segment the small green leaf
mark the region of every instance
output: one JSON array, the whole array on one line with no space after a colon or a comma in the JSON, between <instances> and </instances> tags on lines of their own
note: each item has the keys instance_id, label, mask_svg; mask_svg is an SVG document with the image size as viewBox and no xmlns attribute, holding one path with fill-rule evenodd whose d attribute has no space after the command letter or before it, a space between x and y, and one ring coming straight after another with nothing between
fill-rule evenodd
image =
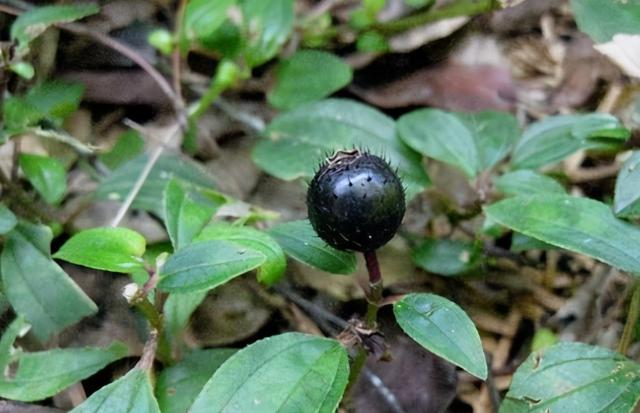
<instances>
[{"instance_id":1,"label":"small green leaf","mask_svg":"<svg viewBox=\"0 0 640 413\"><path fill-rule=\"evenodd\" d=\"M23 153L19 157L19 163L22 170L29 181L48 204L57 204L63 197L66 191L67 185L65 168L61 162L54 158Z\"/></svg>"},{"instance_id":2,"label":"small green leaf","mask_svg":"<svg viewBox=\"0 0 640 413\"><path fill-rule=\"evenodd\" d=\"M4 235L10 231L15 227L17 223L17 219L13 212L4 205L0 203L0 235Z\"/></svg>"},{"instance_id":3,"label":"small green leaf","mask_svg":"<svg viewBox=\"0 0 640 413\"><path fill-rule=\"evenodd\" d=\"M153 212L160 217L164 216L163 195L167 184L172 178L178 180L187 189L192 196L197 197L199 201L216 205L221 203L220 196L216 195L212 198L207 195L216 187L213 180L198 164L186 158L173 154L164 154L158 159L132 205L135 208ZM121 201L125 199L146 165L148 158L147 154L143 154L120 166L116 169L101 182L95 194L98 199L115 200ZM196 192L203 194L196 196Z\"/></svg>"},{"instance_id":4,"label":"small green leaf","mask_svg":"<svg viewBox=\"0 0 640 413\"><path fill-rule=\"evenodd\" d=\"M571 0L571 7L574 13L576 21L580 30L588 34L592 39L598 43L603 43L612 40L613 36L620 33L631 34L640 34L640 4L637 0L623 1L612 1L604 2L600 0Z\"/></svg>"},{"instance_id":5,"label":"small green leaf","mask_svg":"<svg viewBox=\"0 0 640 413\"><path fill-rule=\"evenodd\" d=\"M115 144L110 151L99 155L98 157L109 169L113 170L131 160L142 154L144 150L144 140L140 137L139 133L133 130L128 130L119 136Z\"/></svg>"},{"instance_id":6,"label":"small green leaf","mask_svg":"<svg viewBox=\"0 0 640 413\"><path fill-rule=\"evenodd\" d=\"M287 333L261 340L239 351L228 359L214 374L204 387L191 408L190 413L219 412L253 412L258 413L311 411L321 413L330 413L336 410L347 383L349 371L348 356L346 351L338 341L297 333Z\"/></svg>"},{"instance_id":7,"label":"small green leaf","mask_svg":"<svg viewBox=\"0 0 640 413\"><path fill-rule=\"evenodd\" d=\"M625 161L618 174L615 187L615 191L613 207L615 214L620 217L636 217L640 215L640 191L637 190L640 186L640 151L635 151L630 158Z\"/></svg>"},{"instance_id":8,"label":"small green leaf","mask_svg":"<svg viewBox=\"0 0 640 413\"><path fill-rule=\"evenodd\" d=\"M356 47L358 51L364 52L383 53L388 52L390 48L389 44L387 40L383 35L378 32L374 30L370 30L362 33L358 36L356 43Z\"/></svg>"},{"instance_id":9,"label":"small green leaf","mask_svg":"<svg viewBox=\"0 0 640 413\"><path fill-rule=\"evenodd\" d=\"M567 195L553 194L540 194L531 196L521 196L509 198L485 208L486 215L495 221L514 230L556 246L590 256L628 272L640 274L640 229L615 217L608 205L586 198L578 198Z\"/></svg>"},{"instance_id":10,"label":"small green leaf","mask_svg":"<svg viewBox=\"0 0 640 413\"><path fill-rule=\"evenodd\" d=\"M16 339L26 333L31 326L26 321L23 316L17 316L9 325L2 334L2 338L0 340L0 372L3 372L10 362L14 343ZM4 379L0 379L1 383Z\"/></svg>"},{"instance_id":11,"label":"small green leaf","mask_svg":"<svg viewBox=\"0 0 640 413\"><path fill-rule=\"evenodd\" d=\"M402 116L398 121L398 133L401 139L415 150L427 156L450 164L460 169L469 177L473 177L481 170L480 160L473 134L459 118L452 114L436 109L421 109Z\"/></svg>"},{"instance_id":12,"label":"small green leaf","mask_svg":"<svg viewBox=\"0 0 640 413\"><path fill-rule=\"evenodd\" d=\"M235 0L219 0L215 1L205 0L192 0L187 3L183 23L180 43L182 52L186 52L192 45L207 43L212 36L214 36L218 28L223 24L227 17L227 11L229 7L235 3Z\"/></svg>"},{"instance_id":13,"label":"small green leaf","mask_svg":"<svg viewBox=\"0 0 640 413\"><path fill-rule=\"evenodd\" d=\"M455 275L469 272L479 265L481 257L477 248L473 243L464 241L444 239L427 239L420 244L412 253L412 259L415 264L426 270L437 274L446 275Z\"/></svg>"},{"instance_id":14,"label":"small green leaf","mask_svg":"<svg viewBox=\"0 0 640 413\"><path fill-rule=\"evenodd\" d=\"M58 81L48 81L39 84L29 90L25 98L28 102L36 108L46 117L55 121L59 124L67 117L76 111L80 104L85 88L83 84Z\"/></svg>"},{"instance_id":15,"label":"small green leaf","mask_svg":"<svg viewBox=\"0 0 640 413\"><path fill-rule=\"evenodd\" d=\"M634 408L640 400L640 365L613 351L581 343L559 343L530 355L514 374L510 388L503 403L499 408L499 413L534 413L557 412L628 413L635 412Z\"/></svg>"},{"instance_id":16,"label":"small green leaf","mask_svg":"<svg viewBox=\"0 0 640 413\"><path fill-rule=\"evenodd\" d=\"M97 312L97 307L59 266L51 259L49 246L52 238L52 232L48 227L19 222L16 227L5 236L5 244L0 257L1 272L4 292L18 315L23 315L33 327L33 332L38 339L43 342L47 340L51 334L55 333L87 316Z\"/></svg>"},{"instance_id":17,"label":"small green leaf","mask_svg":"<svg viewBox=\"0 0 640 413\"><path fill-rule=\"evenodd\" d=\"M294 16L293 0L272 0L267 2L263 0L242 0L240 4L243 15L243 25L247 42L244 53L247 65L251 68L258 66L272 58L278 53L280 46L284 44L293 28Z\"/></svg>"},{"instance_id":18,"label":"small green leaf","mask_svg":"<svg viewBox=\"0 0 640 413\"><path fill-rule=\"evenodd\" d=\"M193 292L211 289L225 283L231 279L255 268L264 263L266 258L263 254L249 248L241 247L225 241L211 240L192 244L180 250L170 257L161 269L160 276L159 288L168 292Z\"/></svg>"},{"instance_id":19,"label":"small green leaf","mask_svg":"<svg viewBox=\"0 0 640 413\"><path fill-rule=\"evenodd\" d=\"M302 104L322 99L350 83L352 78L352 69L338 57L328 52L313 50L297 51L293 56L279 62L276 72L276 85L267 95L269 103L280 109L292 109Z\"/></svg>"},{"instance_id":20,"label":"small green leaf","mask_svg":"<svg viewBox=\"0 0 640 413\"><path fill-rule=\"evenodd\" d=\"M630 135L629 131L612 115L601 113L592 113L590 114L566 115L551 116L530 125L520 139L513 152L511 160L514 168L521 169L534 169L560 161L572 153L580 149L612 149L619 148Z\"/></svg>"},{"instance_id":21,"label":"small green leaf","mask_svg":"<svg viewBox=\"0 0 640 413\"><path fill-rule=\"evenodd\" d=\"M531 250L552 250L557 249L557 247L529 236L523 234L518 232L514 232L512 236L511 245L510 250L514 252L519 252Z\"/></svg>"},{"instance_id":22,"label":"small green leaf","mask_svg":"<svg viewBox=\"0 0 640 413\"><path fill-rule=\"evenodd\" d=\"M17 62L9 65L9 69L16 74L26 80L30 80L35 76L35 71L34 66L27 62Z\"/></svg>"},{"instance_id":23,"label":"small green leaf","mask_svg":"<svg viewBox=\"0 0 640 413\"><path fill-rule=\"evenodd\" d=\"M4 100L4 125L6 132L9 136L22 133L30 126L35 124L44 118L46 115L23 97L12 96Z\"/></svg>"},{"instance_id":24,"label":"small green leaf","mask_svg":"<svg viewBox=\"0 0 640 413\"><path fill-rule=\"evenodd\" d=\"M147 40L152 46L165 55L170 55L173 50L174 45L174 41L173 36L171 32L165 29L154 29L148 36ZM190 2L187 7L193 3Z\"/></svg>"},{"instance_id":25,"label":"small green leaf","mask_svg":"<svg viewBox=\"0 0 640 413\"><path fill-rule=\"evenodd\" d=\"M354 253L337 250L326 244L323 240L319 238L308 220L302 220L283 223L276 225L269 230L270 235L274 237L282 247L286 254L303 263L327 272L338 274L349 274L355 271L356 265L356 259Z\"/></svg>"},{"instance_id":26,"label":"small green leaf","mask_svg":"<svg viewBox=\"0 0 640 413\"><path fill-rule=\"evenodd\" d=\"M549 193L565 193L564 187L554 179L542 174L529 170L518 170L504 174L497 178L494 182L496 189L508 196L527 195Z\"/></svg>"},{"instance_id":27,"label":"small green leaf","mask_svg":"<svg viewBox=\"0 0 640 413\"><path fill-rule=\"evenodd\" d=\"M110 346L106 348L77 348L59 349L30 353L22 353L18 359L19 365L13 378L0 380L0 396L13 400L23 401L27 402L45 399L54 395L73 384L92 375L109 364L124 357L128 354L128 348L123 343L115 342Z\"/></svg>"},{"instance_id":28,"label":"small green leaf","mask_svg":"<svg viewBox=\"0 0 640 413\"><path fill-rule=\"evenodd\" d=\"M405 333L426 349L467 371L471 374L483 380L487 378L487 364L479 335L472 321L462 309L454 303L442 297L433 294L413 293L405 296L394 304L393 310L396 320Z\"/></svg>"},{"instance_id":29,"label":"small green leaf","mask_svg":"<svg viewBox=\"0 0 640 413\"><path fill-rule=\"evenodd\" d=\"M165 413L184 413L188 410L204 386L214 373L229 357L235 353L236 349L210 349L206 350L196 350L189 354L177 364L163 370L158 377L156 393L161 411Z\"/></svg>"},{"instance_id":30,"label":"small green leaf","mask_svg":"<svg viewBox=\"0 0 640 413\"><path fill-rule=\"evenodd\" d=\"M84 403L73 409L70 413L111 413L115 412L122 413L160 413L158 403L154 396L148 372L139 368L134 368L124 376L109 384L103 387L91 395Z\"/></svg>"},{"instance_id":31,"label":"small green leaf","mask_svg":"<svg viewBox=\"0 0 640 413\"><path fill-rule=\"evenodd\" d=\"M173 293L169 295L164 304L163 308L163 312L165 327L165 333L169 341L176 343L180 340L182 332L187 325L192 314L203 301L207 294L206 290L186 293Z\"/></svg>"},{"instance_id":32,"label":"small green leaf","mask_svg":"<svg viewBox=\"0 0 640 413\"><path fill-rule=\"evenodd\" d=\"M330 154L335 150L359 147L388 159L393 167L397 167L407 191L407 198L411 199L430 183L421 162L421 156L410 149L396 138L395 125L393 119L368 106L347 99L328 99L322 101L306 104L295 110L281 115L271 122L265 132L265 137L255 146L252 156L257 165L268 173L283 180L291 180L302 177L311 178L315 173L317 166Z\"/></svg>"},{"instance_id":33,"label":"small green leaf","mask_svg":"<svg viewBox=\"0 0 640 413\"><path fill-rule=\"evenodd\" d=\"M34 39L44 32L47 28L58 23L64 23L74 21L99 12L98 6L91 4L77 4L75 5L56 5L36 7L21 14L14 22L11 27L10 35L12 40L17 40L19 44L19 48L23 50L27 48L28 44Z\"/></svg>"},{"instance_id":34,"label":"small green leaf","mask_svg":"<svg viewBox=\"0 0 640 413\"><path fill-rule=\"evenodd\" d=\"M164 195L164 209L165 225L173 246L176 251L191 243L192 239L196 236L211 218L216 209L213 205L208 205L196 202L191 197L182 187L178 180L171 180L167 185Z\"/></svg>"},{"instance_id":35,"label":"small green leaf","mask_svg":"<svg viewBox=\"0 0 640 413\"><path fill-rule=\"evenodd\" d=\"M284 252L279 244L268 234L250 227L242 226L236 226L221 222L217 222L204 228L195 241L216 240L214 239L230 241L243 247L247 247L257 251L265 255L266 259L265 263L258 268L257 275L258 280L267 285L272 285L281 279L286 268L286 258Z\"/></svg>"},{"instance_id":36,"label":"small green leaf","mask_svg":"<svg viewBox=\"0 0 640 413\"><path fill-rule=\"evenodd\" d=\"M102 227L81 231L73 236L54 254L54 258L60 259L90 268L122 273L130 273L143 267L143 261L142 256L145 250L146 242L143 236L132 230L125 228Z\"/></svg>"}]
</instances>

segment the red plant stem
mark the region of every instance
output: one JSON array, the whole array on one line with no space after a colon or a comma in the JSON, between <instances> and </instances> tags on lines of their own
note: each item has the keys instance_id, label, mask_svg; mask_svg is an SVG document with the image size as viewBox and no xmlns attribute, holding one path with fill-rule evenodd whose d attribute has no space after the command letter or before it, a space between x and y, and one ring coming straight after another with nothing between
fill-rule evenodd
<instances>
[{"instance_id":1,"label":"red plant stem","mask_svg":"<svg viewBox=\"0 0 640 413\"><path fill-rule=\"evenodd\" d=\"M375 251L368 251L363 253L365 260L369 276L369 283L372 285L380 283L382 280L380 269L376 253Z\"/></svg>"}]
</instances>

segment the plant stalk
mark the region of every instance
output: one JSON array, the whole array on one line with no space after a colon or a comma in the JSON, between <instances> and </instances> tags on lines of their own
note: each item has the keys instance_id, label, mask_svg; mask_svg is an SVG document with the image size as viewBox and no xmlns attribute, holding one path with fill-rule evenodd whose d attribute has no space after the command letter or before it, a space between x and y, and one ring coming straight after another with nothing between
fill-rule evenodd
<instances>
[{"instance_id":1,"label":"plant stalk","mask_svg":"<svg viewBox=\"0 0 640 413\"><path fill-rule=\"evenodd\" d=\"M618 352L626 356L629 347L634 340L636 327L640 318L640 281L636 280L632 288L632 297L629 305L629 309L623 332L618 347Z\"/></svg>"}]
</instances>

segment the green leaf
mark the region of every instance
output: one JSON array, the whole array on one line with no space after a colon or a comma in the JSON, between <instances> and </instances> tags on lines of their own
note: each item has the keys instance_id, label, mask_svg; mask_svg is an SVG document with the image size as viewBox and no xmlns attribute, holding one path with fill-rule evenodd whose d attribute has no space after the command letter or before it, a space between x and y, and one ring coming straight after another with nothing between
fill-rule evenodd
<instances>
[{"instance_id":1,"label":"green leaf","mask_svg":"<svg viewBox=\"0 0 640 413\"><path fill-rule=\"evenodd\" d=\"M10 231L15 227L17 223L17 219L13 212L4 205L0 203L0 235L4 235Z\"/></svg>"},{"instance_id":2,"label":"green leaf","mask_svg":"<svg viewBox=\"0 0 640 413\"><path fill-rule=\"evenodd\" d=\"M135 199L132 205L135 208L152 212L162 218L164 213L163 202L163 195L167 184L172 178L177 180L189 190L190 194L202 202L220 205L219 199L209 199L206 194L216 187L212 179L198 164L186 158L173 154L164 154L159 158ZM121 201L125 199L142 171L148 160L147 154L143 154L117 168L101 182L95 194L98 199L117 200ZM194 192L201 192L206 195L198 196Z\"/></svg>"},{"instance_id":3,"label":"green leaf","mask_svg":"<svg viewBox=\"0 0 640 413\"><path fill-rule=\"evenodd\" d=\"M212 289L226 282L235 277L262 265L266 259L265 255L254 250L224 241L216 240L195 243L185 247L169 257L160 272L160 281L157 287L168 292L192 292Z\"/></svg>"},{"instance_id":4,"label":"green leaf","mask_svg":"<svg viewBox=\"0 0 640 413\"><path fill-rule=\"evenodd\" d=\"M556 246L590 256L623 270L633 273L640 273L640 229L615 217L608 206L600 202L586 198L578 198L567 195L551 194L540 194L538 195L509 198L485 208L486 215L495 221L514 230Z\"/></svg>"},{"instance_id":5,"label":"green leaf","mask_svg":"<svg viewBox=\"0 0 640 413\"><path fill-rule=\"evenodd\" d=\"M351 252L340 251L326 244L323 240L319 238L308 220L303 220L299 221L293 221L279 224L273 227L269 231L270 235L274 237L282 247L286 254L303 263L319 269L325 271L336 274L349 274L355 271L356 267L356 261L355 254Z\"/></svg>"},{"instance_id":6,"label":"green leaf","mask_svg":"<svg viewBox=\"0 0 640 413\"><path fill-rule=\"evenodd\" d=\"M397 167L407 191L407 198L410 199L430 183L422 165L420 155L414 152L396 138L394 120L368 106L347 99L328 99L323 101L307 104L295 110L281 115L271 122L265 132L265 137L255 147L252 156L258 166L273 176L286 180L313 176L317 167L329 154L338 149L363 148L389 159L392 166Z\"/></svg>"},{"instance_id":7,"label":"green leaf","mask_svg":"<svg viewBox=\"0 0 640 413\"><path fill-rule=\"evenodd\" d=\"M208 205L196 202L192 198L182 187L178 180L171 180L167 185L164 195L164 209L165 225L173 246L176 251L190 244L192 240L201 230L211 218L216 209L214 205Z\"/></svg>"},{"instance_id":8,"label":"green leaf","mask_svg":"<svg viewBox=\"0 0 640 413\"><path fill-rule=\"evenodd\" d=\"M316 337L298 333L287 333L261 340L239 351L228 359L214 374L206 384L191 408L190 413L219 412L291 412L310 411L322 413L335 411L346 387L349 371L348 356L346 351L338 341L331 339Z\"/></svg>"},{"instance_id":9,"label":"green leaf","mask_svg":"<svg viewBox=\"0 0 640 413\"><path fill-rule=\"evenodd\" d=\"M589 35L592 39L598 43L603 43L612 40L613 36L618 33L635 34L640 34L640 3L638 0L620 1L609 1L605 2L598 0L571 0L571 6L579 29Z\"/></svg>"},{"instance_id":10,"label":"green leaf","mask_svg":"<svg viewBox=\"0 0 640 413\"><path fill-rule=\"evenodd\" d=\"M51 230L47 227L24 223L20 223L5 236L5 244L0 257L1 272L4 291L17 314L23 315L33 327L33 332L40 341L44 342L53 334L89 315L94 314L97 310L96 306L61 268L51 259L49 247L52 237Z\"/></svg>"},{"instance_id":11,"label":"green leaf","mask_svg":"<svg viewBox=\"0 0 640 413\"><path fill-rule=\"evenodd\" d=\"M471 242L445 239L427 239L420 244L412 253L412 259L415 264L426 270L437 274L446 275L455 275L469 272L479 265L481 257L480 252L476 246Z\"/></svg>"},{"instance_id":12,"label":"green leaf","mask_svg":"<svg viewBox=\"0 0 640 413\"><path fill-rule=\"evenodd\" d=\"M473 134L459 118L452 114L436 109L420 109L407 114L398 119L398 134L405 143L423 155L448 163L460 169L469 177L474 177L481 169L480 159Z\"/></svg>"},{"instance_id":13,"label":"green leaf","mask_svg":"<svg viewBox=\"0 0 640 413\"><path fill-rule=\"evenodd\" d=\"M140 137L139 133L133 130L128 130L120 135L114 145L109 152L98 155L98 157L108 168L112 170L135 158L143 153L144 149L144 140Z\"/></svg>"},{"instance_id":14,"label":"green leaf","mask_svg":"<svg viewBox=\"0 0 640 413\"><path fill-rule=\"evenodd\" d=\"M235 3L235 0L218 0L214 1L206 0L190 0L187 4L183 22L180 43L182 52L186 52L192 44L206 44L215 35L217 30L226 21L228 8Z\"/></svg>"},{"instance_id":15,"label":"green leaf","mask_svg":"<svg viewBox=\"0 0 640 413\"><path fill-rule=\"evenodd\" d=\"M144 261L141 257L144 253L146 245L145 237L134 231L126 228L100 227L81 231L73 236L54 254L54 258L60 259L82 266L114 272L129 273L143 268Z\"/></svg>"},{"instance_id":16,"label":"green leaf","mask_svg":"<svg viewBox=\"0 0 640 413\"><path fill-rule=\"evenodd\" d=\"M23 336L31 327L22 316L17 316L9 325L3 333L0 342L0 372L3 372L10 362L14 343L17 338ZM1 382L4 379L0 379Z\"/></svg>"},{"instance_id":17,"label":"green leaf","mask_svg":"<svg viewBox=\"0 0 640 413\"><path fill-rule=\"evenodd\" d=\"M45 114L24 98L13 96L5 99L3 108L4 112L4 125L7 135L13 135L23 133L28 127L37 123L45 117Z\"/></svg>"},{"instance_id":18,"label":"green leaf","mask_svg":"<svg viewBox=\"0 0 640 413\"><path fill-rule=\"evenodd\" d=\"M203 301L207 295L207 291L197 291L186 293L173 293L169 295L164 304L163 308L163 312L165 327L165 334L170 342L178 343L184 329L187 325L192 314Z\"/></svg>"},{"instance_id":19,"label":"green leaf","mask_svg":"<svg viewBox=\"0 0 640 413\"><path fill-rule=\"evenodd\" d=\"M80 104L85 88L83 84L58 81L48 81L39 84L30 89L25 98L28 103L32 105L46 117L55 121L59 124L67 117L76 111Z\"/></svg>"},{"instance_id":20,"label":"green leaf","mask_svg":"<svg viewBox=\"0 0 640 413\"><path fill-rule=\"evenodd\" d=\"M22 353L18 359L19 364L15 375L10 379L0 379L0 396L13 400L23 401L27 402L45 399L54 395L75 383L92 375L109 364L124 357L128 354L128 348L123 343L115 342L110 346L106 348L79 348L59 349L30 353Z\"/></svg>"},{"instance_id":21,"label":"green leaf","mask_svg":"<svg viewBox=\"0 0 640 413\"><path fill-rule=\"evenodd\" d=\"M245 47L245 62L251 68L256 67L270 59L278 53L280 46L284 44L293 28L294 16L293 0L272 0L267 2L263 0L242 0L240 4L243 15L243 24L247 43Z\"/></svg>"},{"instance_id":22,"label":"green leaf","mask_svg":"<svg viewBox=\"0 0 640 413\"><path fill-rule=\"evenodd\" d=\"M499 413L537 413L554 412L631 413L640 400L640 365L610 350L581 343L559 343L530 355L514 374L510 388L503 403L499 409Z\"/></svg>"},{"instance_id":23,"label":"green leaf","mask_svg":"<svg viewBox=\"0 0 640 413\"><path fill-rule=\"evenodd\" d=\"M618 174L615 187L615 191L613 209L616 215L620 217L636 217L640 215L640 191L637 190L640 186L640 151L634 151L631 157L624 162Z\"/></svg>"},{"instance_id":24,"label":"green leaf","mask_svg":"<svg viewBox=\"0 0 640 413\"><path fill-rule=\"evenodd\" d=\"M487 170L493 167L505 157L510 151L520 135L520 131L517 119L512 115L506 112L490 111L484 111L475 113L454 113L467 127L473 134L480 160L480 170Z\"/></svg>"},{"instance_id":25,"label":"green leaf","mask_svg":"<svg viewBox=\"0 0 640 413\"><path fill-rule=\"evenodd\" d=\"M322 99L350 83L352 78L352 69L338 57L328 52L313 50L297 51L293 56L281 61L278 65L276 72L276 85L267 95L269 103L280 109L293 109L302 104Z\"/></svg>"},{"instance_id":26,"label":"green leaf","mask_svg":"<svg viewBox=\"0 0 640 413\"><path fill-rule=\"evenodd\" d=\"M405 296L394 304L393 308L395 317L402 330L419 344L428 350L483 380L487 378L487 365L479 335L472 321L458 305L442 297L433 294L413 293Z\"/></svg>"},{"instance_id":27,"label":"green leaf","mask_svg":"<svg viewBox=\"0 0 640 413\"><path fill-rule=\"evenodd\" d=\"M188 410L204 386L214 373L236 350L232 349L210 349L206 350L196 350L189 354L177 364L163 370L158 377L156 392L159 405L162 412L167 413L184 413Z\"/></svg>"},{"instance_id":28,"label":"green leaf","mask_svg":"<svg viewBox=\"0 0 640 413\"><path fill-rule=\"evenodd\" d=\"M508 196L526 195L550 193L565 193L564 187L554 179L545 175L529 170L518 170L504 174L498 178L493 182L497 190Z\"/></svg>"},{"instance_id":29,"label":"green leaf","mask_svg":"<svg viewBox=\"0 0 640 413\"><path fill-rule=\"evenodd\" d=\"M216 222L204 228L195 241L218 240L224 240L232 242L240 246L250 248L259 252L265 255L266 261L258 268L257 275L258 280L268 285L272 285L281 279L284 274L286 267L286 258L284 252L279 244L268 234L250 227L242 226L236 226L221 222Z\"/></svg>"},{"instance_id":30,"label":"green leaf","mask_svg":"<svg viewBox=\"0 0 640 413\"><path fill-rule=\"evenodd\" d=\"M55 158L44 156L28 154L23 153L19 157L19 163L22 170L29 181L48 204L57 204L63 197L66 191L67 183L66 171L63 164Z\"/></svg>"},{"instance_id":31,"label":"green leaf","mask_svg":"<svg viewBox=\"0 0 640 413\"><path fill-rule=\"evenodd\" d=\"M44 32L47 28L55 24L70 22L99 12L99 8L93 4L78 4L74 5L57 5L37 7L23 13L15 20L11 27L10 35L12 40L17 40L19 44L19 48L23 50L27 48L28 44L34 39Z\"/></svg>"},{"instance_id":32,"label":"green leaf","mask_svg":"<svg viewBox=\"0 0 640 413\"><path fill-rule=\"evenodd\" d=\"M110 413L114 412L123 413L161 413L158 404L154 396L149 376L147 372L139 368L134 368L125 375L94 393L83 403L69 413Z\"/></svg>"},{"instance_id":33,"label":"green leaf","mask_svg":"<svg viewBox=\"0 0 640 413\"><path fill-rule=\"evenodd\" d=\"M547 243L520 233L515 231L512 236L510 250L514 252L519 252L537 249L538 250L553 250L558 248Z\"/></svg>"},{"instance_id":34,"label":"green leaf","mask_svg":"<svg viewBox=\"0 0 640 413\"><path fill-rule=\"evenodd\" d=\"M590 114L566 115L551 116L530 125L520 139L513 152L511 160L514 168L521 169L534 169L563 160L567 156L580 149L609 149L618 148L630 135L629 131L625 129L618 119L611 115L602 113L592 113Z\"/></svg>"}]
</instances>

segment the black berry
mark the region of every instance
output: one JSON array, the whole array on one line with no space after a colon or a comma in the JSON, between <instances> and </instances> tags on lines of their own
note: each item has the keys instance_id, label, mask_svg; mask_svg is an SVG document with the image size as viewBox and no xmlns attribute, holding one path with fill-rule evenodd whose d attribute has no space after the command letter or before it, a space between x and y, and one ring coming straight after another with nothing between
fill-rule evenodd
<instances>
[{"instance_id":1,"label":"black berry","mask_svg":"<svg viewBox=\"0 0 640 413\"><path fill-rule=\"evenodd\" d=\"M330 245L337 249L363 252L372 251L387 243L395 234L402 220L405 210L405 196L402 184L398 176L386 161L377 156L357 150L339 151L329 158L320 168L310 183L307 195L308 216L313 227L319 236Z\"/></svg>"}]
</instances>

